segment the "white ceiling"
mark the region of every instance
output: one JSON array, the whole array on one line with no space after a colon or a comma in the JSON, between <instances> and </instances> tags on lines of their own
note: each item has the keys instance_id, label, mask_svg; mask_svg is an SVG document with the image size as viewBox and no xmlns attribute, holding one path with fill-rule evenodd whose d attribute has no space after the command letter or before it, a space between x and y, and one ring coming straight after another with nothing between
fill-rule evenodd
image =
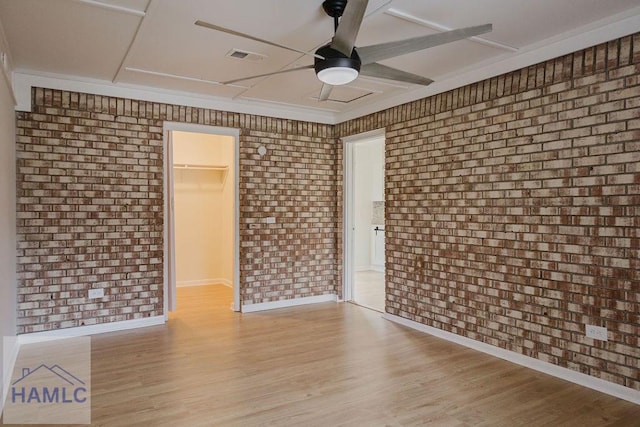
<instances>
[{"instance_id":1,"label":"white ceiling","mask_svg":"<svg viewBox=\"0 0 640 427\"><path fill-rule=\"evenodd\" d=\"M298 49L311 52L330 41L333 33L333 21L321 9L322 0L0 0L0 20L7 42L9 59L15 72L103 82L116 87L136 87L191 95L242 105L259 105L278 110L311 112L337 119L354 117L473 81L556 56L564 51L550 48L564 41L567 52L636 31L640 8L639 0L371 0L356 44L362 46L433 33L439 30L493 23L493 32L480 36L483 40L464 40L383 61L387 65L430 78L436 82L428 88L385 80L361 77L349 85L335 88L328 102L316 101L321 86L312 69L225 85L216 82L312 64L312 57L193 25L198 19ZM225 56L233 48L265 55L261 60L239 60Z\"/></svg>"}]
</instances>

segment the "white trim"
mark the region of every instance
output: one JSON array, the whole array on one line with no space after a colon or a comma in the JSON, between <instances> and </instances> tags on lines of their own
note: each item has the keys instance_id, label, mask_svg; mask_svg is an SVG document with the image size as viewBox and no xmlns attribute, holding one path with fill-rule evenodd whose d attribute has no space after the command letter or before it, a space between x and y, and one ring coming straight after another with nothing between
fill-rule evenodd
<instances>
[{"instance_id":1,"label":"white trim","mask_svg":"<svg viewBox=\"0 0 640 427\"><path fill-rule=\"evenodd\" d=\"M223 85L222 83L217 81L199 78L191 77L168 73L161 72L139 68L131 67L125 67L126 71L156 76L169 78L195 82L219 86ZM247 89L247 87L243 86L233 86L236 87ZM114 82L118 81L114 78Z\"/></svg>"},{"instance_id":2,"label":"white trim","mask_svg":"<svg viewBox=\"0 0 640 427\"><path fill-rule=\"evenodd\" d=\"M103 323L99 324L82 326L55 330L17 335L19 345L68 338L84 336L105 333L139 328L153 326L163 325L166 321L163 315L158 316L148 317L123 321Z\"/></svg>"},{"instance_id":3,"label":"white trim","mask_svg":"<svg viewBox=\"0 0 640 427\"><path fill-rule=\"evenodd\" d=\"M164 316L154 316L152 317L144 317L139 319L125 320L118 322L101 323L94 325L79 326L74 328L57 329L51 331L37 332L10 337L15 339L9 351L4 347L9 337L5 337L3 345L4 354L2 374L4 375L2 387L2 402L0 402L0 413L4 408L4 403L11 384L11 376L22 345L26 344L92 335L110 332L123 331L131 329L144 328L150 326L157 326L166 324Z\"/></svg>"},{"instance_id":4,"label":"white trim","mask_svg":"<svg viewBox=\"0 0 640 427\"><path fill-rule=\"evenodd\" d=\"M135 9L108 3L104 3L100 1L94 0L75 0L78 2L83 3L90 6L101 8L122 13L136 16L141 17L145 16L146 12Z\"/></svg>"},{"instance_id":5,"label":"white trim","mask_svg":"<svg viewBox=\"0 0 640 427\"><path fill-rule=\"evenodd\" d=\"M235 145L234 156L235 160L234 169L234 181L235 185L234 196L234 219L235 223L234 232L234 255L233 292L234 294L232 310L237 312L241 312L240 285L241 287L240 278L240 194L240 131L236 129L237 135L235 141Z\"/></svg>"},{"instance_id":6,"label":"white trim","mask_svg":"<svg viewBox=\"0 0 640 427\"><path fill-rule=\"evenodd\" d=\"M394 8L389 8L384 13L402 20L416 24L441 32L447 32L455 29L435 22L422 19L410 14ZM466 38L469 40L481 44L514 52L518 51L518 48L491 40L483 37L475 36Z\"/></svg>"},{"instance_id":7,"label":"white trim","mask_svg":"<svg viewBox=\"0 0 640 427\"><path fill-rule=\"evenodd\" d=\"M182 122L164 121L163 126L164 130L198 133L203 133L216 135L231 136L239 138L240 130L236 128L222 127L210 125L204 125Z\"/></svg>"},{"instance_id":8,"label":"white trim","mask_svg":"<svg viewBox=\"0 0 640 427\"><path fill-rule=\"evenodd\" d=\"M81 77L38 72L31 70L13 70L14 91L19 111L31 111L31 87L34 86L112 96L178 105L186 105L225 111L328 124L336 124L391 108L403 104L458 88L502 74L517 70L637 32L640 27L640 6L621 13L528 46L515 53L509 52L447 75L441 76L431 85L376 102L363 104L350 110L338 112L290 104L237 98L232 99L144 86L119 83Z\"/></svg>"},{"instance_id":9,"label":"white trim","mask_svg":"<svg viewBox=\"0 0 640 427\"><path fill-rule=\"evenodd\" d=\"M163 299L165 308L164 313L167 320L170 311L175 311L177 306L176 285L177 278L176 265L175 240L175 200L174 196L175 192L175 183L173 161L173 135L172 131L163 129L164 163L163 173L164 191L163 195L165 212L163 229L164 235L164 251L165 255L164 270L167 273L164 277L163 284Z\"/></svg>"},{"instance_id":10,"label":"white trim","mask_svg":"<svg viewBox=\"0 0 640 427\"><path fill-rule=\"evenodd\" d=\"M0 415L2 414L11 383L12 375L17 359L19 352L20 345L17 336L10 337L3 337L3 382L4 382L1 396L2 400L0 403ZM10 341L12 344L9 349L4 346Z\"/></svg>"},{"instance_id":11,"label":"white trim","mask_svg":"<svg viewBox=\"0 0 640 427\"><path fill-rule=\"evenodd\" d=\"M145 18L147 18L148 12L155 8L158 2L154 0L149 0L146 8L142 15L137 27L134 35L120 64L117 71L112 80L112 83L117 83L120 75L124 67L128 63L137 41L139 40L139 36L144 27L148 24L149 20ZM87 0L79 0L82 1L89 1Z\"/></svg>"},{"instance_id":12,"label":"white trim","mask_svg":"<svg viewBox=\"0 0 640 427\"><path fill-rule=\"evenodd\" d=\"M242 305L242 313L248 313L277 309L317 303L332 302L337 302L337 298L335 294L328 294L324 295L290 299L277 301L253 304L246 305Z\"/></svg>"},{"instance_id":13,"label":"white trim","mask_svg":"<svg viewBox=\"0 0 640 427\"><path fill-rule=\"evenodd\" d=\"M373 140L382 139L386 139L386 132L385 128L377 129L361 133L348 136L342 138L343 143L362 142L369 142Z\"/></svg>"},{"instance_id":14,"label":"white trim","mask_svg":"<svg viewBox=\"0 0 640 427\"><path fill-rule=\"evenodd\" d=\"M349 301L353 300L354 272L359 270L354 265L355 261L354 257L355 247L353 230L354 228L354 178L353 174L354 148L355 144L360 143L366 143L381 139L386 145L386 128L381 128L341 138L342 139L343 149L343 261L343 297L344 301Z\"/></svg>"},{"instance_id":15,"label":"white trim","mask_svg":"<svg viewBox=\"0 0 640 427\"><path fill-rule=\"evenodd\" d=\"M297 120L327 124L336 124L334 112L264 101L253 101L241 99L231 99L143 86L112 82L75 76L42 73L26 70L14 70L13 77L15 93L17 102L16 111L31 111L31 87L39 87L117 97L178 105L184 105L221 111L241 113L292 120Z\"/></svg>"},{"instance_id":16,"label":"white trim","mask_svg":"<svg viewBox=\"0 0 640 427\"><path fill-rule=\"evenodd\" d=\"M233 288L233 284L230 280L222 278L217 278L213 279L203 279L183 281L178 281L176 284L177 287L191 287L213 285L218 285L218 284Z\"/></svg>"},{"instance_id":17,"label":"white trim","mask_svg":"<svg viewBox=\"0 0 640 427\"><path fill-rule=\"evenodd\" d=\"M26 344L64 339L101 333L118 331L150 326L155 326L164 324L165 320L163 316L156 316L149 318L136 319L128 321L114 322L96 325L85 326L60 330L41 332L21 335L10 337L4 337L3 348L3 380L0 407L0 416L3 413L5 404L11 384L12 376L20 350L21 346ZM7 338L11 338L12 344L10 349L6 349Z\"/></svg>"},{"instance_id":18,"label":"white trim","mask_svg":"<svg viewBox=\"0 0 640 427\"><path fill-rule=\"evenodd\" d=\"M368 266L363 266L355 267L354 270L356 272L372 271L379 272L384 272L386 268L382 265L366 265Z\"/></svg>"},{"instance_id":19,"label":"white trim","mask_svg":"<svg viewBox=\"0 0 640 427\"><path fill-rule=\"evenodd\" d=\"M431 85L376 102L366 103L360 107L337 114L335 118L335 123L340 123L370 114L383 111L389 108L463 87L469 84L487 79L506 73L517 70L609 41L636 33L640 27L640 6L621 13L542 41L536 44L520 49L517 53L509 52L502 55L438 78Z\"/></svg>"},{"instance_id":20,"label":"white trim","mask_svg":"<svg viewBox=\"0 0 640 427\"><path fill-rule=\"evenodd\" d=\"M352 301L353 295L355 262L354 253L355 248L354 237L354 199L353 194L354 190L353 165L354 150L353 137L343 138L343 240L343 296L344 301Z\"/></svg>"},{"instance_id":21,"label":"white trim","mask_svg":"<svg viewBox=\"0 0 640 427\"><path fill-rule=\"evenodd\" d=\"M163 229L165 255L164 260L164 272L165 278L163 282L164 302L164 316L168 319L169 307L169 287L173 285L168 273L175 270L175 266L171 266L175 261L173 250L169 245L168 238L171 231L171 223L173 214L169 215L170 204L172 200L168 175L172 173L170 137L172 131L177 131L229 136L234 137L234 186L234 268L234 278L231 284L234 296L233 301L233 311L240 311L241 304L240 299L240 193L240 129L232 128L176 122L166 121L163 124L163 148L165 153L164 160L165 164L164 173L164 208L165 218Z\"/></svg>"},{"instance_id":22,"label":"white trim","mask_svg":"<svg viewBox=\"0 0 640 427\"><path fill-rule=\"evenodd\" d=\"M497 347L452 333L435 328L391 314L385 313L382 318L446 340L499 358L585 387L622 399L640 405L640 391L629 388L546 362Z\"/></svg>"}]
</instances>

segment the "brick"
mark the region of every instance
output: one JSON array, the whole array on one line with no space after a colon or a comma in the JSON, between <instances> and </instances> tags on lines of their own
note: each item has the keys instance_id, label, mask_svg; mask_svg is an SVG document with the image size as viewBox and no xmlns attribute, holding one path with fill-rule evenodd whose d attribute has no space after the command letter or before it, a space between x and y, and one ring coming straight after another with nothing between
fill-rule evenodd
<instances>
[{"instance_id":1,"label":"brick","mask_svg":"<svg viewBox=\"0 0 640 427\"><path fill-rule=\"evenodd\" d=\"M638 227L636 203L640 203L638 128L638 79L640 56L630 51L636 47L629 37L557 59L552 73L549 62L511 73L505 78L503 91L509 93L509 101L488 81L462 88L461 93L468 108L464 135L471 158L465 159L463 174L455 158L440 147L410 143L420 137L388 111L377 113L376 125L396 132L387 134L387 154L399 153L411 146L411 157L396 156L387 166L387 312L525 354L638 389L637 358L628 358L629 341L637 344L637 303L630 306L628 293L607 293L606 302L593 289L618 289L639 278L637 258L640 252L629 253L632 242L638 248ZM614 319L618 323L605 349L584 337L584 323L600 323ZM367 116L336 126L339 137L370 129ZM452 133L446 123L431 121L427 139ZM414 174L411 170L414 157L429 165L428 173ZM441 117L457 117L456 101L439 111ZM513 323L499 311L511 306L522 321ZM429 257L427 261L414 268L417 254ZM525 345L512 347L512 341L526 337ZM426 104L408 104L417 111ZM640 297L636 291L631 298L637 302Z\"/></svg>"},{"instance_id":2,"label":"brick","mask_svg":"<svg viewBox=\"0 0 640 427\"><path fill-rule=\"evenodd\" d=\"M386 131L387 311L394 314L640 390L637 374L638 293L629 285L638 282L640 179L638 64L638 38L632 36L448 92L331 126L196 108L35 88L33 113L18 113L18 224L20 332L76 326L80 314L87 325L162 314L162 119L241 128L241 297L246 304L341 292L343 155L338 138L385 127ZM605 347L583 336L586 322L610 325L611 336ZM102 307L83 300L82 294L92 284L110 289ZM265 213L278 217L274 227L255 227ZM263 160L255 157L256 148L264 143L270 152ZM52 310L50 295L65 299L67 304Z\"/></svg>"},{"instance_id":3,"label":"brick","mask_svg":"<svg viewBox=\"0 0 640 427\"><path fill-rule=\"evenodd\" d=\"M162 218L148 212L162 212L162 126L148 118L160 116L160 110L179 111L178 119L201 123L206 116L209 124L220 125L240 122L238 114L221 112L210 114L202 110L65 92L35 89L35 109L48 112L44 114L21 114L18 133L28 129L33 138L22 138L18 149L19 191L19 241L38 243L49 250L59 248L70 252L65 256L20 256L19 261L19 293L32 301L50 301L49 288L29 286L35 278L31 272L62 282L56 294L63 295L85 290L93 285L111 290L103 301L108 307L116 294L122 299L111 309L99 309L93 304L85 304L82 296L66 297L68 317L32 307L21 312L19 333L78 325L70 320L79 315L87 325L135 318L141 314L162 315L163 298L149 297L162 287L162 234L150 230L161 229ZM286 205L288 194L302 195L303 199L285 209L275 209L283 217L277 222L302 228L308 233L319 236L324 229L335 231L335 149L328 125L307 126L284 120L274 120L282 133L278 135L268 131L266 119L242 115L242 123L250 128L242 130L248 141L256 135L250 149L241 150L243 163L261 144L270 144L278 160L295 166L283 185L282 177L270 179L268 173L246 175L249 184L243 198L247 208L242 214L244 223L250 223L255 212L250 208L269 198L279 205ZM261 248L264 255L307 253L312 261L297 265L296 280L310 285L302 287L286 286L270 296L273 300L303 296L320 295L334 291L336 278L333 256L336 239L330 232L325 239L301 239L293 234L286 239L266 234L260 237L269 245ZM274 282L255 269L249 276L243 273L243 279L260 289ZM265 302L260 293L246 288L243 303ZM69 255L80 261L86 252L106 255L77 264L65 261ZM121 255L127 263L109 257L108 252ZM120 285L136 291L128 293L116 292ZM35 227L36 222L47 220L52 226ZM62 132L63 140L57 139L50 131ZM130 206L124 215L117 206ZM267 195L258 188L273 188ZM304 173L310 179L295 179ZM47 191L43 193L44 183L49 183ZM134 240L148 246L133 245ZM65 222L65 228L53 225ZM76 178L68 181L66 174Z\"/></svg>"}]
</instances>

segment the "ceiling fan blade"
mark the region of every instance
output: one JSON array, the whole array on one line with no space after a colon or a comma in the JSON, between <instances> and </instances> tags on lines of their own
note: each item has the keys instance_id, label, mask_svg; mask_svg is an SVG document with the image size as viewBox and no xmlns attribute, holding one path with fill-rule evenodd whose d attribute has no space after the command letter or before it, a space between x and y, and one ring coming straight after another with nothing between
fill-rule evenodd
<instances>
[{"instance_id":1,"label":"ceiling fan blade","mask_svg":"<svg viewBox=\"0 0 640 427\"><path fill-rule=\"evenodd\" d=\"M246 34L222 27L206 22L199 20L195 21L195 25L229 34L240 37L267 44L273 46L281 48L301 54L312 56L319 59L324 59L323 57L314 53L307 52L272 42L262 39Z\"/></svg>"},{"instance_id":2,"label":"ceiling fan blade","mask_svg":"<svg viewBox=\"0 0 640 427\"><path fill-rule=\"evenodd\" d=\"M368 0L348 0L348 1L331 44L332 48L344 54L345 56L350 57L366 10L368 4Z\"/></svg>"},{"instance_id":3,"label":"ceiling fan blade","mask_svg":"<svg viewBox=\"0 0 640 427\"><path fill-rule=\"evenodd\" d=\"M324 101L328 100L331 92L333 88L333 86L328 84L323 84L319 97L319 101Z\"/></svg>"},{"instance_id":4,"label":"ceiling fan blade","mask_svg":"<svg viewBox=\"0 0 640 427\"><path fill-rule=\"evenodd\" d=\"M225 85L230 84L241 81L264 77L275 75L282 74L294 71L309 69L313 69L314 68L313 64L308 66L300 67L282 70L274 72L251 76L239 78L222 82L221 83Z\"/></svg>"},{"instance_id":5,"label":"ceiling fan blade","mask_svg":"<svg viewBox=\"0 0 640 427\"><path fill-rule=\"evenodd\" d=\"M360 71L360 75L387 79L426 86L434 82L431 79L414 74L376 63L370 63L372 64L363 65Z\"/></svg>"},{"instance_id":6,"label":"ceiling fan blade","mask_svg":"<svg viewBox=\"0 0 640 427\"><path fill-rule=\"evenodd\" d=\"M492 31L492 24L479 25L481 26L468 27L460 29L402 40L357 48L357 50L363 64L369 64L383 60L433 47Z\"/></svg>"}]
</instances>

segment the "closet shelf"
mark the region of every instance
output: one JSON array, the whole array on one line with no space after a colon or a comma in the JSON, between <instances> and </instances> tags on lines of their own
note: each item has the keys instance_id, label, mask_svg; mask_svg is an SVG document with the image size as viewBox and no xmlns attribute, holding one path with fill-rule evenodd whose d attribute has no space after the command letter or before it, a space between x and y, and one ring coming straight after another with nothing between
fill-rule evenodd
<instances>
[{"instance_id":1,"label":"closet shelf","mask_svg":"<svg viewBox=\"0 0 640 427\"><path fill-rule=\"evenodd\" d=\"M230 166L210 165L187 164L174 164L173 168L178 169L201 170L219 171L224 172L228 171L229 167Z\"/></svg>"},{"instance_id":2,"label":"closet shelf","mask_svg":"<svg viewBox=\"0 0 640 427\"><path fill-rule=\"evenodd\" d=\"M215 185L223 188L225 184L229 170L229 165L210 165L198 164L174 163L173 167L177 176L177 182L182 183L199 181L201 186L206 181L208 185ZM202 174L195 172L197 171L203 171Z\"/></svg>"}]
</instances>

